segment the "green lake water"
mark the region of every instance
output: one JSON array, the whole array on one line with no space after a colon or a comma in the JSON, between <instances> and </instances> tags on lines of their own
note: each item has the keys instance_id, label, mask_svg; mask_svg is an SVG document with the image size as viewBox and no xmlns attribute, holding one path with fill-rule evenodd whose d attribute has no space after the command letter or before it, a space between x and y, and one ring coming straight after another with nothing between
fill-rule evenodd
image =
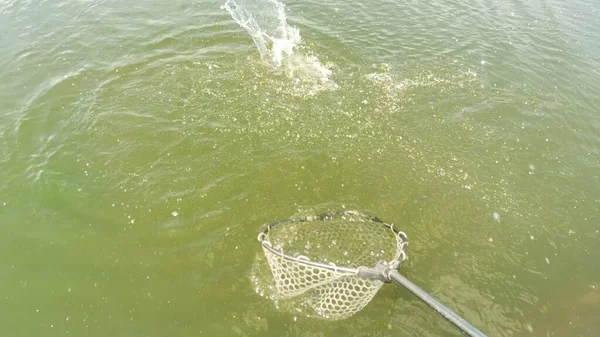
<instances>
[{"instance_id":1,"label":"green lake water","mask_svg":"<svg viewBox=\"0 0 600 337\"><path fill-rule=\"evenodd\" d=\"M296 216L353 208L399 226L409 237L408 257L400 272L490 336L599 336L600 327L600 3L591 0L347 1L286 0L283 4L267 0L205 1L120 1L0 0L0 335L9 337L50 336L459 336L455 329L404 289L386 284L364 310L343 321L328 321L292 312L263 295L252 275L271 273L255 264L262 251L256 238L263 225Z\"/></svg>"}]
</instances>

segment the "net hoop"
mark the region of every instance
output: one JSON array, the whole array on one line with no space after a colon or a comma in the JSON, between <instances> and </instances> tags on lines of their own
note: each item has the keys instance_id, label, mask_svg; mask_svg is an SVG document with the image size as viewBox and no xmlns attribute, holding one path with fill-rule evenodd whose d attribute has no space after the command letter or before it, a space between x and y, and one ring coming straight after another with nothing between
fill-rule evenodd
<instances>
[{"instance_id":1,"label":"net hoop","mask_svg":"<svg viewBox=\"0 0 600 337\"><path fill-rule=\"evenodd\" d=\"M407 258L406 252L407 240L407 235L403 232L394 227L394 225L383 221L378 218L357 211L349 210L345 210L340 212L327 212L320 215L314 215L298 218L293 218L279 221L271 224L264 227L257 237L263 248L271 253L279 256L284 259L292 262L310 267L315 267L330 270L338 273L350 275L359 275L362 270L370 270L375 266L363 266L356 268L352 268L341 266L337 266L332 263L328 264L310 260L311 259L302 255L296 256L287 255L283 250L275 248L269 240L268 235L273 228L292 223L319 221L326 221L337 217L349 215L356 216L362 219L370 221L388 228L401 239L395 257L390 261L382 261L386 265L397 266Z\"/></svg>"}]
</instances>

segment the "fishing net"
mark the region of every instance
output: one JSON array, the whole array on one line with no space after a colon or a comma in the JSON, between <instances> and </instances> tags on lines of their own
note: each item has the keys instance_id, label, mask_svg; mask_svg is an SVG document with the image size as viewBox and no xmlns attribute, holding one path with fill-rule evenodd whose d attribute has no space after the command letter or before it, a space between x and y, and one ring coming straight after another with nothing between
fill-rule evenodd
<instances>
[{"instance_id":1,"label":"fishing net","mask_svg":"<svg viewBox=\"0 0 600 337\"><path fill-rule=\"evenodd\" d=\"M405 258L406 234L395 229L393 225L356 211L344 211L281 221L270 225L260 233L258 238L261 243L269 266L273 275L278 295L282 298L295 298L314 310L316 314L328 319L342 319L351 316L365 307L384 283L389 281L385 274L397 269Z\"/></svg>"}]
</instances>

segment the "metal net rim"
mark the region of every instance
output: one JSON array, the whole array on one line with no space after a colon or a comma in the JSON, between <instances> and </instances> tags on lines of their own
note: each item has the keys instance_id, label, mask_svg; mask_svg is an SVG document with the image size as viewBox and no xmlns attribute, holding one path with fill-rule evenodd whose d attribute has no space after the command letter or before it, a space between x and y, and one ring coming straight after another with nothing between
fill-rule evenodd
<instances>
[{"instance_id":1,"label":"metal net rim","mask_svg":"<svg viewBox=\"0 0 600 337\"><path fill-rule=\"evenodd\" d=\"M363 269L369 269L374 266L362 266L355 268L351 268L342 266L338 266L333 263L326 264L321 262L313 261L308 257L302 255L294 256L285 253L282 249L278 249L274 247L269 240L268 235L273 228L287 224L302 222L325 221L344 216L356 216L362 219L384 226L391 230L394 234L400 238L395 256L391 261L383 261L387 264L391 265L395 263L400 263L407 258L406 247L408 244L406 234L398 229L391 223L385 222L376 217L354 210L345 210L337 212L328 212L318 215L313 215L297 218L292 218L275 222L264 227L257 237L263 248L273 254L275 254L286 260L310 267L314 267L323 268L338 273L352 275L356 275Z\"/></svg>"}]
</instances>

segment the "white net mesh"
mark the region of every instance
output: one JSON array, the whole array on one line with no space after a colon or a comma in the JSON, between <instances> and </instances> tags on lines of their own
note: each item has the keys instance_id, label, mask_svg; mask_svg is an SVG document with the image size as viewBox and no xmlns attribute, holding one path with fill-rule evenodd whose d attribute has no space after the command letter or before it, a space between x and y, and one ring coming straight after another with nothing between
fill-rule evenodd
<instances>
[{"instance_id":1,"label":"white net mesh","mask_svg":"<svg viewBox=\"0 0 600 337\"><path fill-rule=\"evenodd\" d=\"M340 214L332 214L326 217L310 217L303 220L283 223L275 226L262 239L264 252L273 275L278 295L282 298L295 298L314 310L319 316L330 319L342 319L351 316L366 306L382 285L383 281L360 278L356 273L359 267L373 268L381 260L389 262L400 260L403 243L402 237L389 228L357 212L345 212ZM317 261L317 265L310 264Z\"/></svg>"}]
</instances>

